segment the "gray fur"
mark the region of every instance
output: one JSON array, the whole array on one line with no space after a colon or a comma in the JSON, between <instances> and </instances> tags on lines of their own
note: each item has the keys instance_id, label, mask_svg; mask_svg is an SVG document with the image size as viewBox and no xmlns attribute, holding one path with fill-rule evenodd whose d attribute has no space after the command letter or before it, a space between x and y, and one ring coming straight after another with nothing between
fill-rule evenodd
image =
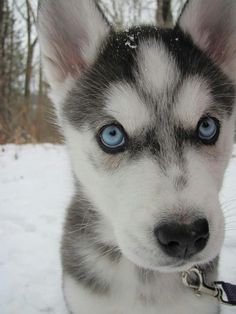
<instances>
[{"instance_id":1,"label":"gray fur","mask_svg":"<svg viewBox=\"0 0 236 314\"><path fill-rule=\"evenodd\" d=\"M137 266L137 271L138 277L140 281L141 284L149 284L154 282L156 278L156 273L153 271L146 269L138 267Z\"/></svg>"},{"instance_id":2,"label":"gray fur","mask_svg":"<svg viewBox=\"0 0 236 314\"><path fill-rule=\"evenodd\" d=\"M175 180L175 186L177 191L181 191L182 190L186 187L188 182L186 177L183 175L178 176Z\"/></svg>"},{"instance_id":3,"label":"gray fur","mask_svg":"<svg viewBox=\"0 0 236 314\"><path fill-rule=\"evenodd\" d=\"M98 243L97 245L96 243L96 248L103 257L105 256L106 258L110 260L110 262L114 264L119 263L122 257L122 254L119 248L115 246L108 245L103 243Z\"/></svg>"},{"instance_id":4,"label":"gray fur","mask_svg":"<svg viewBox=\"0 0 236 314\"><path fill-rule=\"evenodd\" d=\"M61 252L64 272L69 274L81 284L98 294L107 294L109 291L109 283L103 278L100 275L93 272L93 266L86 262L88 255L84 253L84 249L89 248L91 254L99 255L105 255L103 250L107 250L107 247L103 247L103 243L94 243L98 236L96 233L96 224L99 224L99 216L93 209L91 205L80 193L75 196L69 207L66 221L64 229L64 233ZM113 262L118 259L118 252L114 249L115 254L109 251L107 255L107 259Z\"/></svg>"}]
</instances>

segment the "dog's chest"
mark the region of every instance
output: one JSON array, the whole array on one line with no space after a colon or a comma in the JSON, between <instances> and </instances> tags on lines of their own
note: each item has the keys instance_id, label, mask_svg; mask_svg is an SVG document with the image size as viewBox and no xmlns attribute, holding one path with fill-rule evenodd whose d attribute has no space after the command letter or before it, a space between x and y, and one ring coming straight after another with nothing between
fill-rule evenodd
<instances>
[{"instance_id":1,"label":"dog's chest","mask_svg":"<svg viewBox=\"0 0 236 314\"><path fill-rule=\"evenodd\" d=\"M182 285L180 277L176 274L162 275L157 278L152 278L149 273L139 273L137 277L137 269L133 269L128 267L122 267L116 271L116 273L111 280L110 291L102 295L91 292L89 289L85 288L69 276L65 276L64 281L64 290L67 301L73 314L145 314L187 314L191 313L196 314L200 313L205 314L211 313L218 314L218 309L217 302L213 299L207 297L197 298L192 291L187 289Z\"/></svg>"}]
</instances>

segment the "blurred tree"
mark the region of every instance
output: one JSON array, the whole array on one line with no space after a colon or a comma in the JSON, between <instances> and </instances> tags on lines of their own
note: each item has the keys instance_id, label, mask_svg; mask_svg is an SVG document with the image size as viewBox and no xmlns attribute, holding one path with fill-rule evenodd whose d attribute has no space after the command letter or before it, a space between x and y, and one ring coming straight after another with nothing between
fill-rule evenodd
<instances>
[{"instance_id":1,"label":"blurred tree","mask_svg":"<svg viewBox=\"0 0 236 314\"><path fill-rule=\"evenodd\" d=\"M6 142L13 142L18 143L44 141L58 141L58 136L53 133L46 120L49 115L50 107L50 102L47 97L48 86L43 82L43 75L40 61L39 60L39 50L36 29L36 13L38 4L38 0L0 0L0 144ZM172 26L185 0L97 0L101 8L108 20L118 28L131 26L143 23L153 24L156 20L159 26Z\"/></svg>"},{"instance_id":2,"label":"blurred tree","mask_svg":"<svg viewBox=\"0 0 236 314\"><path fill-rule=\"evenodd\" d=\"M155 11L155 4L156 0L144 0L146 1L140 0L97 0L98 3L108 20L114 25L118 28L122 28L123 27L136 25L142 23L147 23L154 22L155 18L154 19Z\"/></svg>"},{"instance_id":3,"label":"blurred tree","mask_svg":"<svg viewBox=\"0 0 236 314\"><path fill-rule=\"evenodd\" d=\"M1 8L0 6L1 11L0 16L1 14L0 33L0 40L1 44L0 48L1 58L0 62L1 62L0 84L1 86L1 99L2 105L3 105L5 101L6 87L6 66L7 56L6 58L7 50L7 40L9 33L10 15L8 1L6 0L1 0Z\"/></svg>"},{"instance_id":4,"label":"blurred tree","mask_svg":"<svg viewBox=\"0 0 236 314\"><path fill-rule=\"evenodd\" d=\"M33 39L33 28L36 24L36 18L33 9L29 0L25 0L26 10L27 13L25 18L27 31L27 57L25 73L25 82L24 93L26 104L26 106L29 106L31 93L31 89L30 87L32 75L32 71L34 52L38 39L35 35Z\"/></svg>"},{"instance_id":5,"label":"blurred tree","mask_svg":"<svg viewBox=\"0 0 236 314\"><path fill-rule=\"evenodd\" d=\"M14 123L13 112L16 110L17 104L15 96L18 94L22 84L21 83L23 71L23 52L21 48L21 37L19 32L16 27L16 20L12 3L7 0L0 0L0 143L6 139L11 137L14 127Z\"/></svg>"},{"instance_id":6,"label":"blurred tree","mask_svg":"<svg viewBox=\"0 0 236 314\"><path fill-rule=\"evenodd\" d=\"M172 1L170 0L157 0L157 4L156 19L157 25L160 27L172 27L173 25L173 20L172 5Z\"/></svg>"}]
</instances>

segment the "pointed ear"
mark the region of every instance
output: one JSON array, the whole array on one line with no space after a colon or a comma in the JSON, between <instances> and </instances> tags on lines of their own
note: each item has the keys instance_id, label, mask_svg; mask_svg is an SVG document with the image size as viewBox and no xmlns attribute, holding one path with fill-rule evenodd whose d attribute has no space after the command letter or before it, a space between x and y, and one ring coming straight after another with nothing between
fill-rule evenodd
<instances>
[{"instance_id":1,"label":"pointed ear","mask_svg":"<svg viewBox=\"0 0 236 314\"><path fill-rule=\"evenodd\" d=\"M178 22L179 27L185 32L191 35L194 42L204 51L205 51L212 60L221 67L224 72L232 79L236 82L236 0L189 0Z\"/></svg>"},{"instance_id":2,"label":"pointed ear","mask_svg":"<svg viewBox=\"0 0 236 314\"><path fill-rule=\"evenodd\" d=\"M38 17L38 31L44 68L47 79L52 88L57 88L59 83L65 82L67 78L79 76L82 70L86 69L93 61L100 46L103 40L109 31L109 27L108 23L99 9L93 0L42 0L39 10Z\"/></svg>"}]
</instances>

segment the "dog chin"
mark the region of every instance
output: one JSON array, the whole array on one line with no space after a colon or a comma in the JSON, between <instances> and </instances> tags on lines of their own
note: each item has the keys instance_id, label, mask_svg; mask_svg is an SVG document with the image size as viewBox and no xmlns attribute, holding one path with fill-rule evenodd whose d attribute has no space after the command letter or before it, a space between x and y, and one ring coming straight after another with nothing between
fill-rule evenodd
<instances>
[{"instance_id":1,"label":"dog chin","mask_svg":"<svg viewBox=\"0 0 236 314\"><path fill-rule=\"evenodd\" d=\"M151 263L147 260L145 261L139 257L135 256L131 254L124 254L128 260L129 260L137 266L141 268L162 273L178 273L186 271L195 266L200 265L208 264L210 260L206 261L195 261L178 260L169 261L171 260L166 260L166 262L162 262L161 264L155 264Z\"/></svg>"},{"instance_id":2,"label":"dog chin","mask_svg":"<svg viewBox=\"0 0 236 314\"><path fill-rule=\"evenodd\" d=\"M154 266L150 265L147 267L144 266L142 267L150 270L155 271L162 273L176 273L186 271L190 269L192 267L196 265L197 264L192 262L192 263L184 261L179 261L179 262L171 264L170 263L166 263L166 265L164 265L158 266L160 265Z\"/></svg>"},{"instance_id":3,"label":"dog chin","mask_svg":"<svg viewBox=\"0 0 236 314\"><path fill-rule=\"evenodd\" d=\"M196 265L197 264L192 262L192 263L184 261L180 261L179 263L174 263L171 265L162 266L157 269L157 271L164 273L173 273L186 271L190 269L192 267Z\"/></svg>"}]
</instances>

